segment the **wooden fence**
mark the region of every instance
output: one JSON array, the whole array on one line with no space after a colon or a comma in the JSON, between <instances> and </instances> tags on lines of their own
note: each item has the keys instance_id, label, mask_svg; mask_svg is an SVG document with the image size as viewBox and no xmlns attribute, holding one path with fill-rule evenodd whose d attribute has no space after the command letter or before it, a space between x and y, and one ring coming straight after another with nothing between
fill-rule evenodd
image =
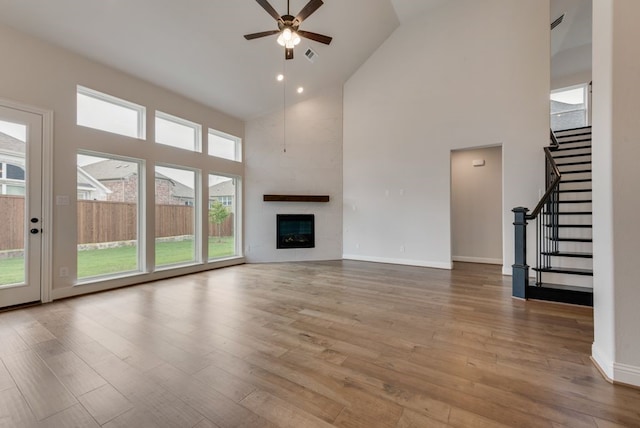
<instances>
[{"instance_id":1,"label":"wooden fence","mask_svg":"<svg viewBox=\"0 0 640 428\"><path fill-rule=\"evenodd\" d=\"M85 244L135 240L137 235L137 211L136 204L130 203L79 200L77 204L77 244ZM2 221L0 225L0 250L22 249L24 238L24 198L16 196L0 196L0 212L2 216ZM155 237L161 237L193 235L193 207L181 205L155 205L156 216ZM209 236L232 236L234 223L233 213L219 225L209 222L208 227Z\"/></svg>"},{"instance_id":2,"label":"wooden fence","mask_svg":"<svg viewBox=\"0 0 640 428\"><path fill-rule=\"evenodd\" d=\"M25 222L24 218L25 200L24 196L9 196L2 195L0 198L0 250L5 250L24 249L24 244Z\"/></svg>"}]
</instances>

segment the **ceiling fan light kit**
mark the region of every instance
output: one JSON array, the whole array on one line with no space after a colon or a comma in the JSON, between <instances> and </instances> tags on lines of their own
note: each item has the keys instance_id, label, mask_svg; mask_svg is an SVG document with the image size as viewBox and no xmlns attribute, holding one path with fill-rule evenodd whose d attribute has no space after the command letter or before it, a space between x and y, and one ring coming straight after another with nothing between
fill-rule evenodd
<instances>
[{"instance_id":1,"label":"ceiling fan light kit","mask_svg":"<svg viewBox=\"0 0 640 428\"><path fill-rule=\"evenodd\" d=\"M259 5L277 21L278 30L274 30L244 35L245 39L249 40L278 34L277 42L285 48L285 59L294 59L293 48L300 43L302 37L325 44L329 45L333 38L321 34L299 30L301 23L324 4L322 0L310 0L303 8L297 16L293 16L289 14L289 0L287 2L287 14L280 16L267 0L255 0Z\"/></svg>"}]
</instances>

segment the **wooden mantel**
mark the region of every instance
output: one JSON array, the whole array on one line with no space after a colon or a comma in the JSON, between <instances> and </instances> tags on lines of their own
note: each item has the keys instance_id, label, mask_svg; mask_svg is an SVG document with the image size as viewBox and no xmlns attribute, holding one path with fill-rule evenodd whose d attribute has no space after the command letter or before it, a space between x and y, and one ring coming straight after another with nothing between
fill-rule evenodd
<instances>
[{"instance_id":1,"label":"wooden mantel","mask_svg":"<svg viewBox=\"0 0 640 428\"><path fill-rule=\"evenodd\" d=\"M330 195L272 195L274 194L267 195L266 193L263 197L263 201L268 202L330 202Z\"/></svg>"}]
</instances>

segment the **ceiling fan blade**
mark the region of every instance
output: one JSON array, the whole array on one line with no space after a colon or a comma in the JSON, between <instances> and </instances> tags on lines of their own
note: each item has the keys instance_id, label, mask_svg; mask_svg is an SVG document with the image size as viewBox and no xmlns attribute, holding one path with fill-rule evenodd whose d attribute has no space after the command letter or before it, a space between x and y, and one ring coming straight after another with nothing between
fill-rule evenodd
<instances>
[{"instance_id":1,"label":"ceiling fan blade","mask_svg":"<svg viewBox=\"0 0 640 428\"><path fill-rule=\"evenodd\" d=\"M279 14L277 12L270 4L267 0L256 0L256 1L259 5L263 7L263 9L277 21L281 18Z\"/></svg>"},{"instance_id":2,"label":"ceiling fan blade","mask_svg":"<svg viewBox=\"0 0 640 428\"><path fill-rule=\"evenodd\" d=\"M296 32L302 37L319 42L325 44L329 45L332 41L332 37L307 31L299 30Z\"/></svg>"},{"instance_id":3,"label":"ceiling fan blade","mask_svg":"<svg viewBox=\"0 0 640 428\"><path fill-rule=\"evenodd\" d=\"M278 30L270 30L272 31L267 31L255 33L244 35L244 38L248 40L274 35L280 33L280 31Z\"/></svg>"},{"instance_id":4,"label":"ceiling fan blade","mask_svg":"<svg viewBox=\"0 0 640 428\"><path fill-rule=\"evenodd\" d=\"M323 0L310 0L299 13L296 17L294 21L296 25L298 25L309 16L316 11L319 7L323 5Z\"/></svg>"},{"instance_id":5,"label":"ceiling fan blade","mask_svg":"<svg viewBox=\"0 0 640 428\"><path fill-rule=\"evenodd\" d=\"M285 51L285 58L286 60L290 60L294 58L294 49L292 48L286 48Z\"/></svg>"}]
</instances>

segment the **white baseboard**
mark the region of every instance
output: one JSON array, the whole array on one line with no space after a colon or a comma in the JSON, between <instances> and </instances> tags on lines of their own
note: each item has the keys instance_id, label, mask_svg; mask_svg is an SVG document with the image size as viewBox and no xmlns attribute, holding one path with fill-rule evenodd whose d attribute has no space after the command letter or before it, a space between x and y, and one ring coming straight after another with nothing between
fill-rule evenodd
<instances>
[{"instance_id":1,"label":"white baseboard","mask_svg":"<svg viewBox=\"0 0 640 428\"><path fill-rule=\"evenodd\" d=\"M614 382L633 386L640 387L640 367L625 364L617 363L613 363L614 377Z\"/></svg>"},{"instance_id":2,"label":"white baseboard","mask_svg":"<svg viewBox=\"0 0 640 428\"><path fill-rule=\"evenodd\" d=\"M380 263L394 264L403 265L424 267L450 270L453 268L452 263L440 262L428 262L416 260L408 259L399 259L379 257L374 257L358 255L354 255L344 254L343 259L347 260L362 261Z\"/></svg>"},{"instance_id":3,"label":"white baseboard","mask_svg":"<svg viewBox=\"0 0 640 428\"><path fill-rule=\"evenodd\" d=\"M502 270L502 275L507 276L512 276L513 274L512 269L514 269L510 266L507 266L503 265ZM529 273L529 277L531 280L531 278L535 279L536 277L535 273L537 273L532 269L530 267Z\"/></svg>"},{"instance_id":4,"label":"white baseboard","mask_svg":"<svg viewBox=\"0 0 640 428\"><path fill-rule=\"evenodd\" d=\"M611 381L615 380L614 373L614 365L613 361L606 357L604 353L600 352L595 343L592 343L592 360L596 365L603 375L607 377Z\"/></svg>"},{"instance_id":5,"label":"white baseboard","mask_svg":"<svg viewBox=\"0 0 640 428\"><path fill-rule=\"evenodd\" d=\"M461 256L452 256L452 261L472 263L489 264L502 265L503 262L502 259L490 258L471 257Z\"/></svg>"},{"instance_id":6,"label":"white baseboard","mask_svg":"<svg viewBox=\"0 0 640 428\"><path fill-rule=\"evenodd\" d=\"M636 387L640 387L640 367L631 365L613 362L611 359L606 357L604 353L600 352L594 343L592 346L592 360L602 374L606 377L608 381L618 384L623 384Z\"/></svg>"}]
</instances>

